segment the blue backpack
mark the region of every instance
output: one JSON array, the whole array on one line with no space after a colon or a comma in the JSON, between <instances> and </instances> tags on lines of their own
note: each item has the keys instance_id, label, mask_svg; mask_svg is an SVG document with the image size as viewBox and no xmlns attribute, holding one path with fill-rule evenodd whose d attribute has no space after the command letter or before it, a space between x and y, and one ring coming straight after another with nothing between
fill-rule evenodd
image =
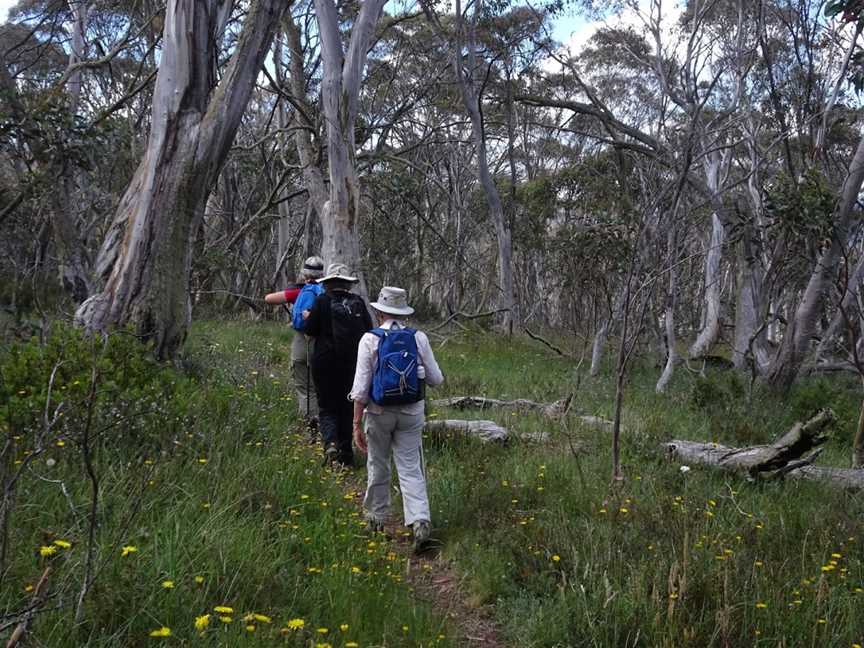
<instances>
[{"instance_id":1,"label":"blue backpack","mask_svg":"<svg viewBox=\"0 0 864 648\"><path fill-rule=\"evenodd\" d=\"M378 359L373 376L371 391L371 400L378 405L400 405L414 403L423 399L422 381L418 377L418 352L415 336L416 330L411 328L396 328L390 329L376 328L369 331L379 338Z\"/></svg>"}]
</instances>

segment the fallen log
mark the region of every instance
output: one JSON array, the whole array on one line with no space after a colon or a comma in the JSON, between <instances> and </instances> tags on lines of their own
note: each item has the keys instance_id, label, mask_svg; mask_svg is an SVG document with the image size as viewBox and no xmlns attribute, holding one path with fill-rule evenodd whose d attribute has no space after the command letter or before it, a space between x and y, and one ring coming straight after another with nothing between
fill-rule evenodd
<instances>
[{"instance_id":1,"label":"fallen log","mask_svg":"<svg viewBox=\"0 0 864 648\"><path fill-rule=\"evenodd\" d=\"M502 442L508 440L508 434L507 430L492 421L484 420L462 420L446 419L448 420L427 421L425 427L427 431L436 432L452 432L475 438L483 442Z\"/></svg>"},{"instance_id":2,"label":"fallen log","mask_svg":"<svg viewBox=\"0 0 864 648\"><path fill-rule=\"evenodd\" d=\"M684 440L674 440L664 445L667 452L687 461L716 466L730 470L747 472L753 475L757 473L778 470L795 460L800 460L809 452L826 441L829 436L822 431L836 419L832 410L828 409L821 411L805 423L798 422L780 438L771 444L739 448L731 448L710 443L702 443Z\"/></svg>"},{"instance_id":3,"label":"fallen log","mask_svg":"<svg viewBox=\"0 0 864 648\"><path fill-rule=\"evenodd\" d=\"M518 411L537 411L550 418L563 416L570 409L573 395L567 397L551 403L539 403L526 399L502 400L477 396L458 396L433 400L432 405L436 407L445 407L463 410L468 409L487 409L491 408L514 409Z\"/></svg>"},{"instance_id":4,"label":"fallen log","mask_svg":"<svg viewBox=\"0 0 864 648\"><path fill-rule=\"evenodd\" d=\"M864 490L864 469L847 469L808 465L804 465L789 472L786 477L794 479L814 481L818 481L838 488L850 490Z\"/></svg>"},{"instance_id":5,"label":"fallen log","mask_svg":"<svg viewBox=\"0 0 864 648\"><path fill-rule=\"evenodd\" d=\"M669 455L686 462L711 466L735 472L743 472L754 478L768 479L785 478L819 481L837 487L856 490L864 488L864 469L844 469L815 466L811 464L821 451L820 445L830 438L824 430L835 421L835 414L830 409L821 411L804 423L798 422L779 439L770 444L738 448L732 448L716 444L676 439L663 445Z\"/></svg>"}]
</instances>

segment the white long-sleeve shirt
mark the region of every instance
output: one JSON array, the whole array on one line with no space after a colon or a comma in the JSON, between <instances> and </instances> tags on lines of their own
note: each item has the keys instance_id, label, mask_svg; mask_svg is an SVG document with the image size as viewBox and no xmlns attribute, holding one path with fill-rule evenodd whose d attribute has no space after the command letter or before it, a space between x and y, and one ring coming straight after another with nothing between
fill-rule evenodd
<instances>
[{"instance_id":1,"label":"white long-sleeve shirt","mask_svg":"<svg viewBox=\"0 0 864 648\"><path fill-rule=\"evenodd\" d=\"M366 404L366 410L371 413L376 414L383 412L384 408L370 400L370 390L377 361L380 338L373 334L366 332L359 343L356 369L352 389L349 395L349 399ZM435 358L426 334L418 330L415 336L418 353L418 377L424 380L427 385L436 386L443 383L444 377ZM424 410L424 400L414 403L388 407L406 414L422 414ZM398 319L387 319L380 327L388 330L396 326L403 328L405 327Z\"/></svg>"}]
</instances>

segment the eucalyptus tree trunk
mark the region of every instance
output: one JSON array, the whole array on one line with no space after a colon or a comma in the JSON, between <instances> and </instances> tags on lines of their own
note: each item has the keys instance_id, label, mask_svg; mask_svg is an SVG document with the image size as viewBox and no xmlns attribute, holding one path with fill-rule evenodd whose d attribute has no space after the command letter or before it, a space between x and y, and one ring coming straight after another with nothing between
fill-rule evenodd
<instances>
[{"instance_id":1,"label":"eucalyptus tree trunk","mask_svg":"<svg viewBox=\"0 0 864 648\"><path fill-rule=\"evenodd\" d=\"M826 354L832 341L840 334L844 328L846 317L851 320L859 314L858 303L858 297L864 277L864 256L862 256L848 278L846 287L838 309L823 332L815 354L815 361L819 362Z\"/></svg>"},{"instance_id":2,"label":"eucalyptus tree trunk","mask_svg":"<svg viewBox=\"0 0 864 648\"><path fill-rule=\"evenodd\" d=\"M768 370L767 379L770 385L776 389L784 390L791 386L810 350L810 344L817 332L817 327L826 295L830 291L838 265L843 255L848 229L864 177L864 137L862 137L851 162L833 218L834 228L830 244L819 257L794 315L790 320L777 353Z\"/></svg>"},{"instance_id":3,"label":"eucalyptus tree trunk","mask_svg":"<svg viewBox=\"0 0 864 648\"><path fill-rule=\"evenodd\" d=\"M76 313L76 320L90 330L103 331L113 327L131 325L142 338L153 342L156 357L171 358L183 343L192 313L188 293L193 236L201 222L206 202L229 151L265 57L271 45L274 29L287 4L279 0L252 0L230 60L217 86L215 63L231 3L220 4L217 0L169 0L165 15L162 52L152 102L151 129L145 154L120 204L107 248L103 245L102 268L110 270L104 290L87 300Z\"/></svg>"},{"instance_id":4,"label":"eucalyptus tree trunk","mask_svg":"<svg viewBox=\"0 0 864 648\"><path fill-rule=\"evenodd\" d=\"M369 294L361 267L358 229L360 210L360 191L355 162L355 124L359 109L359 93L373 31L380 18L385 0L364 0L352 28L347 53L343 49L338 12L333 0L314 0L320 36L323 73L321 85L321 104L326 123L329 177L329 197L320 214L322 229L322 255L327 263L344 262L359 278L361 295Z\"/></svg>"},{"instance_id":5,"label":"eucalyptus tree trunk","mask_svg":"<svg viewBox=\"0 0 864 648\"><path fill-rule=\"evenodd\" d=\"M317 127L312 118L314 111L307 98L304 65L304 56L299 28L291 15L287 13L283 20L283 31L285 35L290 57L288 67L288 78L292 98L296 108L295 112L293 137L302 169L304 186L308 192L310 203L320 218L329 196L325 181L317 162L317 155L313 140L313 133L317 133ZM306 240L307 248L310 243Z\"/></svg>"},{"instance_id":6,"label":"eucalyptus tree trunk","mask_svg":"<svg viewBox=\"0 0 864 648\"><path fill-rule=\"evenodd\" d=\"M722 257L722 250L725 240L725 228L716 209L711 216L711 233L705 258L704 275L704 301L701 331L690 349L690 357L698 357L706 354L718 338L720 329L721 291L721 277L720 268ZM720 154L711 154L705 162L707 186L712 195L717 195L721 186L720 175L724 160Z\"/></svg>"},{"instance_id":7,"label":"eucalyptus tree trunk","mask_svg":"<svg viewBox=\"0 0 864 648\"><path fill-rule=\"evenodd\" d=\"M763 272L758 258L755 252L750 228L745 228L739 247L736 306L734 339L732 353L732 362L736 369L745 369L751 357L757 371L761 373L768 365L770 360L765 343L765 331L759 329L764 318L763 297Z\"/></svg>"},{"instance_id":8,"label":"eucalyptus tree trunk","mask_svg":"<svg viewBox=\"0 0 864 648\"><path fill-rule=\"evenodd\" d=\"M609 314L602 322L595 334L592 349L590 376L596 376L599 374L602 360L607 340L611 329L620 318L620 315L624 308L625 292L622 290L615 300L612 310Z\"/></svg>"},{"instance_id":9,"label":"eucalyptus tree trunk","mask_svg":"<svg viewBox=\"0 0 864 648\"><path fill-rule=\"evenodd\" d=\"M666 362L664 369L655 387L656 393L663 393L671 380L674 373L674 369L678 359L676 344L675 320L674 319L678 292L676 264L677 260L677 250L675 222L671 224L668 239L668 244L670 264L668 275L668 286L664 316L664 329L667 353Z\"/></svg>"},{"instance_id":10,"label":"eucalyptus tree trunk","mask_svg":"<svg viewBox=\"0 0 864 648\"><path fill-rule=\"evenodd\" d=\"M291 227L291 212L289 202L281 199L277 208L280 217L276 225L277 248L275 258L276 264L273 277L284 285L292 282L295 278L287 256L292 242ZM279 135L282 163L287 165L285 140L289 124L289 118L285 101L280 100L276 108L276 118ZM276 44L273 58L276 77L281 87L284 79L282 64L282 42L280 38L276 38Z\"/></svg>"},{"instance_id":11,"label":"eucalyptus tree trunk","mask_svg":"<svg viewBox=\"0 0 864 648\"><path fill-rule=\"evenodd\" d=\"M75 199L76 174L72 162L61 151L55 163L58 172L59 191L52 192L51 203L51 219L61 285L78 304L89 298L93 288L90 277L90 264L72 206L78 203ZM79 109L82 86L82 72L77 66L85 57L85 33L90 7L87 2L81 1L71 4L73 20L70 43L70 54L68 64L68 79L66 83L69 118L74 121ZM78 178L83 179L83 174L79 173Z\"/></svg>"},{"instance_id":12,"label":"eucalyptus tree trunk","mask_svg":"<svg viewBox=\"0 0 864 648\"><path fill-rule=\"evenodd\" d=\"M50 226L57 259L59 279L62 288L78 303L84 301L91 293L90 265L73 210L75 181L73 163L61 140L59 145L49 146L42 134L42 129L22 102L17 84L10 74L5 57L5 51L0 50L0 104L8 114L10 123L17 124L22 139L43 175L56 181L60 189L50 192L48 201ZM85 57L85 32L89 7L87 3L81 2L72 6L73 20L70 32L70 51L67 70L59 83L58 92L65 92L65 106L68 117L67 126L72 126L80 103L81 85L81 69L75 66Z\"/></svg>"},{"instance_id":13,"label":"eucalyptus tree trunk","mask_svg":"<svg viewBox=\"0 0 864 648\"><path fill-rule=\"evenodd\" d=\"M476 25L482 13L482 0L475 0L474 17L466 26L462 14L461 0L455 0L456 36L453 51L453 66L465 108L471 121L472 137L477 157L477 175L486 196L489 211L495 228L498 251L498 280L500 293L499 308L505 309L502 319L503 328L510 333L521 324L515 297L513 273L511 230L505 216L502 201L489 169L485 134L481 111L481 94L475 74L477 70L476 51ZM463 61L463 31L466 39L464 46L468 56Z\"/></svg>"},{"instance_id":14,"label":"eucalyptus tree trunk","mask_svg":"<svg viewBox=\"0 0 864 648\"><path fill-rule=\"evenodd\" d=\"M770 362L765 328L763 323L766 315L766 309L764 303L764 269L757 229L762 223L763 204L759 188L759 161L755 143L751 141L751 168L748 183L748 191L752 213L743 215L737 262L737 287L734 336L732 354L733 365L738 369L744 369L752 360L756 372L761 374L766 370Z\"/></svg>"}]
</instances>

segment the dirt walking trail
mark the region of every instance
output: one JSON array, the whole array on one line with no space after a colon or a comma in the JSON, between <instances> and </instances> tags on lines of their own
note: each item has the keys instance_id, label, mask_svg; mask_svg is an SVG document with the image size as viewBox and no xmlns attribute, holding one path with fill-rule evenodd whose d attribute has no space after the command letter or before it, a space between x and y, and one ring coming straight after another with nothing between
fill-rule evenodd
<instances>
[{"instance_id":1,"label":"dirt walking trail","mask_svg":"<svg viewBox=\"0 0 864 648\"><path fill-rule=\"evenodd\" d=\"M442 556L441 547L437 542L434 528L429 549L418 555L414 555L411 531L401 525L401 516L392 515L385 523L385 534L390 540L392 550L405 559L406 569L404 575L413 595L419 599L431 604L433 608L448 619L448 626L460 646L492 648L505 648L506 644L499 638L500 634L493 620L490 607L479 607L472 602L466 584L453 563ZM362 509L363 494L365 490L365 474L353 471L346 474L341 482L346 494L350 494L358 511Z\"/></svg>"}]
</instances>

